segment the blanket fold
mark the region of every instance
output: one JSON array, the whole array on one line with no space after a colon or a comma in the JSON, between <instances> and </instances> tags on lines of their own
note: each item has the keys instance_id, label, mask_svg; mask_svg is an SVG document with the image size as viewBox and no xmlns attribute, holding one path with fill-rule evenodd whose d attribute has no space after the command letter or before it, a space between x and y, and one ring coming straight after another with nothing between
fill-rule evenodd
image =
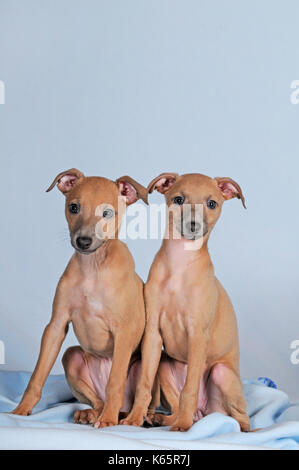
<instances>
[{"instance_id":1,"label":"blanket fold","mask_svg":"<svg viewBox=\"0 0 299 470\"><path fill-rule=\"evenodd\" d=\"M128 449L261 449L269 448L282 449L299 449L299 403L291 403L285 393L273 387L273 381L257 380L244 380L244 390L247 403L247 409L251 422L251 429L261 428L258 432L241 433L238 423L232 418L218 413L214 413L197 422L186 433L170 432L168 427L140 428L125 426L117 426L96 430L92 426L73 424L74 410L87 408L87 405L80 404L74 399L63 375L50 376L45 385L40 403L36 406L32 415L27 417L17 416L10 414L20 400L30 377L30 373L0 371L0 449L109 449L113 450Z\"/></svg>"}]
</instances>

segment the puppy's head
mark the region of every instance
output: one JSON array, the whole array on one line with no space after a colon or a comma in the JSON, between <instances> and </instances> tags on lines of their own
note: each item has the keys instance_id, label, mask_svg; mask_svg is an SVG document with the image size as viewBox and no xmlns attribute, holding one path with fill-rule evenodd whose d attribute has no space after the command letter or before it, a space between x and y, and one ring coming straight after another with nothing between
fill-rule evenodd
<instances>
[{"instance_id":1,"label":"puppy's head","mask_svg":"<svg viewBox=\"0 0 299 470\"><path fill-rule=\"evenodd\" d=\"M165 195L167 205L169 212L169 236L177 238L183 237L188 240L197 240L208 236L220 215L223 202L228 199L236 197L240 198L245 208L245 200L240 187L237 183L230 178L226 177L220 178L213 178L200 174L191 174L179 175L175 173L163 173L150 182L148 186L148 192L150 193L156 190Z\"/></svg>"},{"instance_id":2,"label":"puppy's head","mask_svg":"<svg viewBox=\"0 0 299 470\"><path fill-rule=\"evenodd\" d=\"M144 187L128 176L124 176L114 181L101 177L85 177L81 171L73 168L58 174L46 192L52 190L56 184L58 188L65 196L65 212L70 234L72 246L80 253L88 254L97 250L103 243L109 239L117 238L121 222L126 206L135 202L140 198L147 202L147 191Z\"/></svg>"}]
</instances>

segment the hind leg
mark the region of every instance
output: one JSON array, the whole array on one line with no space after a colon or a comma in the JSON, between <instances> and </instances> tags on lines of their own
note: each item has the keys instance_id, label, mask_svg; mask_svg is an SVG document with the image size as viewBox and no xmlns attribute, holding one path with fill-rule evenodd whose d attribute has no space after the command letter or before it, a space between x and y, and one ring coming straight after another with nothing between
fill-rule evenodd
<instances>
[{"instance_id":1,"label":"hind leg","mask_svg":"<svg viewBox=\"0 0 299 470\"><path fill-rule=\"evenodd\" d=\"M93 408L85 410L77 410L74 416L74 420L76 423L87 424L91 424L95 423L102 411L104 405L103 400L99 397L93 382L91 378L89 368L87 362L87 356L80 346L75 346L67 349L62 359L62 363L65 371L66 378L73 394L77 398L79 402L90 405Z\"/></svg>"},{"instance_id":2,"label":"hind leg","mask_svg":"<svg viewBox=\"0 0 299 470\"><path fill-rule=\"evenodd\" d=\"M246 410L246 402L244 396L242 383L238 374L228 365L221 363L217 363L212 368L209 376L207 388L208 401L205 414L209 414L213 412L220 412L230 416L237 420L239 423L242 431L247 432L250 430L250 422Z\"/></svg>"},{"instance_id":3,"label":"hind leg","mask_svg":"<svg viewBox=\"0 0 299 470\"><path fill-rule=\"evenodd\" d=\"M106 399L106 390L112 367L112 358L96 357L83 351L82 347L76 346L68 348L63 357L62 361L65 371L66 377L73 394L81 403L85 403L91 406L91 409L75 411L74 419L76 423L89 424L96 424L102 413ZM137 356L131 358L128 374L126 380L124 395L124 399L120 413L121 418L126 417L132 406L134 399L136 388L136 384L140 374L140 360Z\"/></svg>"}]
</instances>

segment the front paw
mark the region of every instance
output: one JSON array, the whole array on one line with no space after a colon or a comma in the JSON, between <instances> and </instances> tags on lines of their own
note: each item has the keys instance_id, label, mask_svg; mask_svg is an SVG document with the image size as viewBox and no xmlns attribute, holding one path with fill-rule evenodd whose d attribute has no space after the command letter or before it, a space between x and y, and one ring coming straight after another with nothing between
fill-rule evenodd
<instances>
[{"instance_id":1,"label":"front paw","mask_svg":"<svg viewBox=\"0 0 299 470\"><path fill-rule=\"evenodd\" d=\"M175 431L184 432L188 431L191 427L193 423L193 420L189 420L185 418L182 418L178 417L173 423L170 429L170 431Z\"/></svg>"},{"instance_id":2,"label":"front paw","mask_svg":"<svg viewBox=\"0 0 299 470\"><path fill-rule=\"evenodd\" d=\"M118 419L113 416L113 415L106 413L102 413L100 417L98 418L94 424L94 427L97 428L103 428L111 426L115 426L118 425Z\"/></svg>"},{"instance_id":3,"label":"front paw","mask_svg":"<svg viewBox=\"0 0 299 470\"><path fill-rule=\"evenodd\" d=\"M20 403L12 412L12 414L24 416L28 416L32 414L32 412L33 406L27 405L29 404L24 404Z\"/></svg>"},{"instance_id":4,"label":"front paw","mask_svg":"<svg viewBox=\"0 0 299 470\"><path fill-rule=\"evenodd\" d=\"M136 412L132 411L128 416L120 421L120 424L124 425L137 426L139 427L143 425L144 420L144 416L143 412L137 411Z\"/></svg>"},{"instance_id":5,"label":"front paw","mask_svg":"<svg viewBox=\"0 0 299 470\"><path fill-rule=\"evenodd\" d=\"M19 404L11 413L16 415L27 416L31 415L33 409L36 404L40 401L42 393L41 394L41 389L31 386L31 388L28 388L25 392L20 403Z\"/></svg>"}]
</instances>

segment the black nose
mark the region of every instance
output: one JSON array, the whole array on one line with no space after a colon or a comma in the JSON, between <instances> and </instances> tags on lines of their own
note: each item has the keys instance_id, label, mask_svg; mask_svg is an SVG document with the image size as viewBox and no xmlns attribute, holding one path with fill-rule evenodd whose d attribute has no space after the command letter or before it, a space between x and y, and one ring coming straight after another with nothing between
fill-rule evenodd
<instances>
[{"instance_id":1,"label":"black nose","mask_svg":"<svg viewBox=\"0 0 299 470\"><path fill-rule=\"evenodd\" d=\"M186 226L187 230L193 233L197 233L200 229L200 224L194 221L192 221L187 223L186 222Z\"/></svg>"},{"instance_id":2,"label":"black nose","mask_svg":"<svg viewBox=\"0 0 299 470\"><path fill-rule=\"evenodd\" d=\"M87 237L81 236L83 237L79 237L76 239L76 243L79 249L83 250L87 250L90 246L92 243L92 238L88 237Z\"/></svg>"}]
</instances>

